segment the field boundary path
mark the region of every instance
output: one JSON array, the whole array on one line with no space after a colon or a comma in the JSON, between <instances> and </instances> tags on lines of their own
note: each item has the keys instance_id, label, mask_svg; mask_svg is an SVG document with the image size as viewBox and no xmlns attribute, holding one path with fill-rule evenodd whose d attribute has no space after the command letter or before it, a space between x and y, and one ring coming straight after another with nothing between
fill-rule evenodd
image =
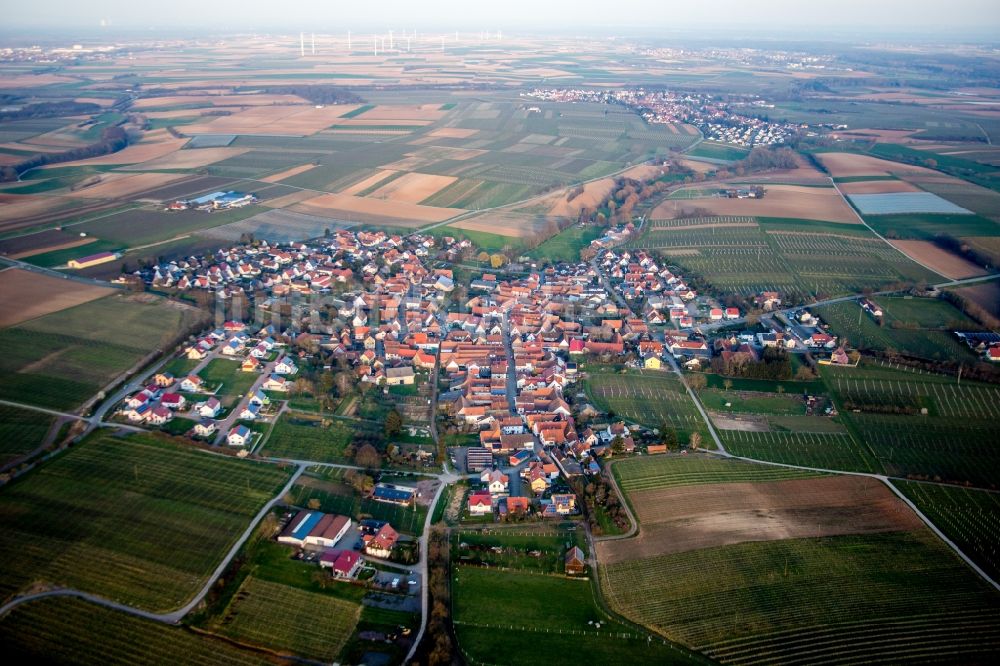
<instances>
[{"instance_id":1,"label":"field boundary path","mask_svg":"<svg viewBox=\"0 0 1000 666\"><path fill-rule=\"evenodd\" d=\"M0 607L0 618L18 606L35 600L57 596L70 596L80 598L102 606L154 621L175 625L201 602L252 534L260 522L289 491L305 470L306 465L300 464L282 489L260 509L238 540L233 544L225 556L208 578L202 587L190 601L182 607L167 613L155 613L116 602L97 595L69 588L60 588L17 597Z\"/></svg>"}]
</instances>

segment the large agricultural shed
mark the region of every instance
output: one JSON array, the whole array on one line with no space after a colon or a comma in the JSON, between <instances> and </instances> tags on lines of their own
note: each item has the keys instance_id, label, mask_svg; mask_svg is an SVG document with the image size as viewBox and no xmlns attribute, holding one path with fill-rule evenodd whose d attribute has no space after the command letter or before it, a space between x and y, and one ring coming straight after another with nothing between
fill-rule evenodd
<instances>
[{"instance_id":1,"label":"large agricultural shed","mask_svg":"<svg viewBox=\"0 0 1000 666\"><path fill-rule=\"evenodd\" d=\"M853 205L864 215L887 215L913 213L973 215L971 211L956 205L930 192L895 192L891 193L867 194L852 195L848 197Z\"/></svg>"}]
</instances>

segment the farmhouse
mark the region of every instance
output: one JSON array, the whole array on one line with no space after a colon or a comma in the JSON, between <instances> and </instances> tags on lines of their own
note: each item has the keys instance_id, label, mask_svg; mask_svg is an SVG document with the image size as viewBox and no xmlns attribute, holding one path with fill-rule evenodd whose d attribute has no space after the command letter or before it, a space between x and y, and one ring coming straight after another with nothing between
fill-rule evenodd
<instances>
[{"instance_id":1,"label":"farmhouse","mask_svg":"<svg viewBox=\"0 0 1000 666\"><path fill-rule=\"evenodd\" d=\"M385 372L385 382L387 386L408 385L412 385L415 379L415 375L412 367L407 366L395 368L387 368Z\"/></svg>"},{"instance_id":2,"label":"farmhouse","mask_svg":"<svg viewBox=\"0 0 1000 666\"><path fill-rule=\"evenodd\" d=\"M241 447L245 446L252 436L252 432L246 425L239 425L231 428L227 435L227 444L230 446L237 446Z\"/></svg>"},{"instance_id":3,"label":"farmhouse","mask_svg":"<svg viewBox=\"0 0 1000 666\"><path fill-rule=\"evenodd\" d=\"M399 537L398 533L386 522L375 535L367 534L363 537L365 552L372 557L384 558L388 558Z\"/></svg>"},{"instance_id":4,"label":"farmhouse","mask_svg":"<svg viewBox=\"0 0 1000 666\"><path fill-rule=\"evenodd\" d=\"M278 537L278 542L302 547L306 546L333 547L346 533L351 524L350 518L343 516L312 511L300 511L292 518Z\"/></svg>"},{"instance_id":5,"label":"farmhouse","mask_svg":"<svg viewBox=\"0 0 1000 666\"><path fill-rule=\"evenodd\" d=\"M354 578L361 567L364 560L358 553L348 550L327 550L320 556L320 565L321 567L330 569L335 577L348 579Z\"/></svg>"}]
</instances>

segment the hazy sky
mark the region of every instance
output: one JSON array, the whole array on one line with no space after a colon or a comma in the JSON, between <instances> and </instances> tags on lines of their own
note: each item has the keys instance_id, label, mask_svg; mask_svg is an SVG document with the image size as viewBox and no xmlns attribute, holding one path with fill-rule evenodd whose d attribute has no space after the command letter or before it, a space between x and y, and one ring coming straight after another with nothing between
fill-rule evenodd
<instances>
[{"instance_id":1,"label":"hazy sky","mask_svg":"<svg viewBox=\"0 0 1000 666\"><path fill-rule=\"evenodd\" d=\"M472 31L489 28L555 30L574 28L611 29L622 27L653 28L803 28L802 38L822 34L823 29L856 26L859 30L918 31L973 29L978 33L1000 31L1000 0L683 0L631 0L623 3L606 0L370 0L166 0L160 4L144 0L2 0L0 26L9 30L21 27L98 28L102 19L119 28L165 27L218 32L248 28L329 31L367 27L402 29L464 29Z\"/></svg>"}]
</instances>

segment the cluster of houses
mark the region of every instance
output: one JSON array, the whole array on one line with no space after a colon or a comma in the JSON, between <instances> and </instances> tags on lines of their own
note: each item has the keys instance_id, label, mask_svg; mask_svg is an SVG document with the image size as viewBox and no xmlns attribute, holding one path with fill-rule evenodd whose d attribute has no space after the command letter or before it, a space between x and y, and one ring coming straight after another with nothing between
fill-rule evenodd
<instances>
[{"instance_id":1,"label":"cluster of houses","mask_svg":"<svg viewBox=\"0 0 1000 666\"><path fill-rule=\"evenodd\" d=\"M750 147L760 145L782 144L809 126L800 124L766 120L759 117L761 108L767 108L767 102L754 96L744 101L731 100L704 93L661 90L646 90L642 87L631 89L536 89L521 96L551 102L593 102L623 105L633 110L651 124L689 124L698 127L706 139ZM744 111L749 106L751 113Z\"/></svg>"}]
</instances>

